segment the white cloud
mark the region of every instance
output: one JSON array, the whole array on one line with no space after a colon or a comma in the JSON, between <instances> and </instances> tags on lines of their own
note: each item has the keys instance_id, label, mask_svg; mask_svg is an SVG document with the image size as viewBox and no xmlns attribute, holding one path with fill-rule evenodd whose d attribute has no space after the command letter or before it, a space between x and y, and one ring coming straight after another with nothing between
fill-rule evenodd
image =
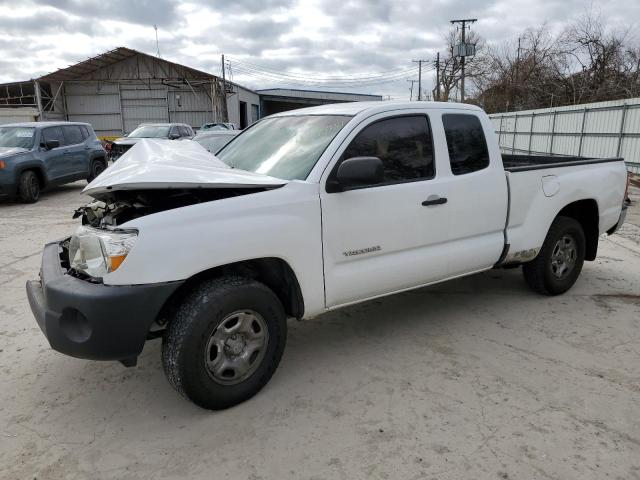
<instances>
[{"instance_id":1,"label":"white cloud","mask_svg":"<svg viewBox=\"0 0 640 480\"><path fill-rule=\"evenodd\" d=\"M410 68L412 58L432 59L438 50L444 50L444 36L450 28L449 20L463 16L479 18L473 28L491 44L515 37L527 27L536 27L546 21L552 29L559 30L568 19L581 14L592 5L588 0L539 0L535 2L511 0L277 0L234 0L222 2L154 0L115 0L105 9L101 0L30 0L20 3L0 0L0 81L26 80L50 72L119 46L125 46L154 54L155 48L154 23L159 26L160 49L163 56L173 61L214 73L220 72L220 54L225 52L231 58L235 81L254 88L269 88L278 83L243 72L239 63L234 70L234 59L261 65L279 71L310 76L357 75ZM598 4L604 19L613 25L640 17L640 4L619 0L601 0ZM392 83L348 88L343 90L385 94L407 99L409 84L404 77ZM433 74L425 73L425 89L430 89Z\"/></svg>"}]
</instances>

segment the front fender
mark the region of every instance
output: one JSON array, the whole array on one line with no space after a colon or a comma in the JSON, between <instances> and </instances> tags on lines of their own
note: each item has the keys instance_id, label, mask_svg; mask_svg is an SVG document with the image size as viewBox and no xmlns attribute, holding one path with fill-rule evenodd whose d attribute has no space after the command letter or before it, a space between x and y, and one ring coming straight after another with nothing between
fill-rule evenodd
<instances>
[{"instance_id":1,"label":"front fender","mask_svg":"<svg viewBox=\"0 0 640 480\"><path fill-rule=\"evenodd\" d=\"M50 179L47 173L46 168L43 161L38 159L33 158L28 160L20 160L14 163L13 167L14 175L14 181L17 185L21 175L24 171L29 170L34 170L38 172L43 183L43 187L49 183Z\"/></svg>"},{"instance_id":2,"label":"front fender","mask_svg":"<svg viewBox=\"0 0 640 480\"><path fill-rule=\"evenodd\" d=\"M143 284L184 280L209 269L256 258L280 258L290 266L298 280L305 303L305 315L318 313L324 310L324 284L322 265L321 223L318 184L294 181L280 188L169 210L139 218L123 224L122 228L136 228L140 233L134 247L120 268L103 279L108 285Z\"/></svg>"}]
</instances>

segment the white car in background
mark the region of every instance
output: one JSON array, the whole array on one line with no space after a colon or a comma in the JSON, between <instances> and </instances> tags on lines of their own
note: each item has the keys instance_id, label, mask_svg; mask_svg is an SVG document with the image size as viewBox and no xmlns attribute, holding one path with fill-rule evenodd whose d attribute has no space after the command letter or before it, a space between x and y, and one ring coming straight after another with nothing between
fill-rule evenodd
<instances>
[{"instance_id":1,"label":"white car in background","mask_svg":"<svg viewBox=\"0 0 640 480\"><path fill-rule=\"evenodd\" d=\"M207 130L205 131L200 131L194 136L192 140L199 143L201 145L208 151L214 155L241 132L238 130Z\"/></svg>"}]
</instances>

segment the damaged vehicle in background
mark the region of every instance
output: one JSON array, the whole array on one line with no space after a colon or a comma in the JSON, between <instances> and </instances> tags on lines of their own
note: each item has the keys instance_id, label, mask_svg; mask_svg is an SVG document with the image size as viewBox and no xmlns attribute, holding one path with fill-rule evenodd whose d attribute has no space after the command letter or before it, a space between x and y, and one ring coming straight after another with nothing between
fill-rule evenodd
<instances>
[{"instance_id":1,"label":"damaged vehicle in background","mask_svg":"<svg viewBox=\"0 0 640 480\"><path fill-rule=\"evenodd\" d=\"M69 239L45 245L40 278L26 284L31 310L53 349L80 358L118 361L134 366L146 340L162 337L162 364L168 380L179 393L206 409L226 408L250 398L268 382L282 357L287 335L287 317L306 319L351 304L495 268L522 266L525 282L536 292L552 296L564 293L576 282L585 260L596 259L599 234L614 233L623 221L627 175L624 160L565 157L502 156L489 117L476 106L448 103L361 102L329 105L280 113L258 121L213 156L195 142L143 141L84 190L97 200L79 211L83 223Z\"/></svg>"},{"instance_id":2,"label":"damaged vehicle in background","mask_svg":"<svg viewBox=\"0 0 640 480\"><path fill-rule=\"evenodd\" d=\"M194 131L190 125L179 123L143 123L130 133L107 144L106 148L109 160L115 161L133 146L142 139L157 139L180 140L192 138L194 135Z\"/></svg>"}]
</instances>

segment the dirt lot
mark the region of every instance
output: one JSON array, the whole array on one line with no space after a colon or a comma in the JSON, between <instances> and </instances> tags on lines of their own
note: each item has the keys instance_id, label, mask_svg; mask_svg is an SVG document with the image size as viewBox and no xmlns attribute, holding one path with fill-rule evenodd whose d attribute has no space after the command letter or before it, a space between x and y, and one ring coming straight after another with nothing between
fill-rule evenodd
<instances>
[{"instance_id":1,"label":"dirt lot","mask_svg":"<svg viewBox=\"0 0 640 480\"><path fill-rule=\"evenodd\" d=\"M51 350L31 315L24 293L24 282L38 274L41 245L73 231L72 209L83 203L81 182L45 194L38 205L0 204L0 479L168 478L301 479L341 478L438 479L640 479L640 214L638 189L633 192L636 203L622 234L601 239L598 261L587 263L580 280L568 294L548 299L528 291L518 270L494 271L352 307L311 321L291 322L288 344L281 366L265 389L252 400L227 411L212 413L195 407L176 394L164 379L159 358L159 341L148 343L136 368L127 369L117 363L90 362L68 358Z\"/></svg>"}]
</instances>

